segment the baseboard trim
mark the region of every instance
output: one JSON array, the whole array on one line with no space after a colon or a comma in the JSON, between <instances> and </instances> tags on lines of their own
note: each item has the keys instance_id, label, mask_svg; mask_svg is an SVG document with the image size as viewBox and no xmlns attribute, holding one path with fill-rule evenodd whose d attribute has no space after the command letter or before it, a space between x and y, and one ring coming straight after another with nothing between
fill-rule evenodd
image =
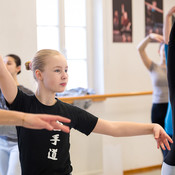
<instances>
[{"instance_id":1,"label":"baseboard trim","mask_svg":"<svg viewBox=\"0 0 175 175\"><path fill-rule=\"evenodd\" d=\"M145 172L154 170L159 169L161 169L162 165L156 165L152 166L146 167L136 169L128 170L123 171L123 174L125 175L129 175L133 173Z\"/></svg>"}]
</instances>

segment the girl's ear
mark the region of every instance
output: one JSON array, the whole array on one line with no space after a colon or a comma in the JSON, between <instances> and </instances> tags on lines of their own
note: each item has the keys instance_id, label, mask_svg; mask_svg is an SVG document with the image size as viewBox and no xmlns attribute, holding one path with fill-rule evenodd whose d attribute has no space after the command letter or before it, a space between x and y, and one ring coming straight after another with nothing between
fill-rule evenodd
<instances>
[{"instance_id":1,"label":"girl's ear","mask_svg":"<svg viewBox=\"0 0 175 175\"><path fill-rule=\"evenodd\" d=\"M37 80L41 80L42 82L43 77L42 76L42 72L41 71L37 69L36 71L35 69L35 75L37 79Z\"/></svg>"}]
</instances>

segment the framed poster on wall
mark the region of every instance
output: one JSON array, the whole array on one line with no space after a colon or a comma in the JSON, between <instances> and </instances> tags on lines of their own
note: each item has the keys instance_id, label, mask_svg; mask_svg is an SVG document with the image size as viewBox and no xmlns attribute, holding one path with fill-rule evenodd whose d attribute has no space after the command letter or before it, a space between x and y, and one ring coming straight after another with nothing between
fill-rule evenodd
<instances>
[{"instance_id":1,"label":"framed poster on wall","mask_svg":"<svg viewBox=\"0 0 175 175\"><path fill-rule=\"evenodd\" d=\"M145 0L145 36L146 36L151 33L163 34L163 4L162 0Z\"/></svg>"},{"instance_id":2,"label":"framed poster on wall","mask_svg":"<svg viewBox=\"0 0 175 175\"><path fill-rule=\"evenodd\" d=\"M132 42L132 15L131 0L113 0L113 42Z\"/></svg>"}]
</instances>

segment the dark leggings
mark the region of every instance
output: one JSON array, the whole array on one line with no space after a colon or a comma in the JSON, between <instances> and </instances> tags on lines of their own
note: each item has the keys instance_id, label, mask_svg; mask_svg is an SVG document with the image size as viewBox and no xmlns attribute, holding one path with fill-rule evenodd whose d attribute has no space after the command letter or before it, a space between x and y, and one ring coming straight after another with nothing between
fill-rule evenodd
<instances>
[{"instance_id":1,"label":"dark leggings","mask_svg":"<svg viewBox=\"0 0 175 175\"><path fill-rule=\"evenodd\" d=\"M151 116L152 123L157 123L163 127L164 129L164 122L167 111L168 103L161 103L159 104L153 103L152 107Z\"/></svg>"},{"instance_id":2,"label":"dark leggings","mask_svg":"<svg viewBox=\"0 0 175 175\"><path fill-rule=\"evenodd\" d=\"M157 104L153 103L152 107L151 116L152 123L157 123L163 127L164 129L164 122L166 115L167 111L168 103L163 103ZM168 152L167 148L166 150L164 150L161 148L164 159L165 158Z\"/></svg>"}]
</instances>

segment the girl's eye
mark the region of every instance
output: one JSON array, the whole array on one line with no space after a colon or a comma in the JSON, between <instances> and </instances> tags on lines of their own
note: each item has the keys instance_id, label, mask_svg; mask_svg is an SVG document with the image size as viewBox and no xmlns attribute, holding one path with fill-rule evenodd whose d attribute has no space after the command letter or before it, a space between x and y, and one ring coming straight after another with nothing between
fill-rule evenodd
<instances>
[{"instance_id":1,"label":"girl's eye","mask_svg":"<svg viewBox=\"0 0 175 175\"><path fill-rule=\"evenodd\" d=\"M54 71L56 72L60 72L60 70L58 69L56 70Z\"/></svg>"},{"instance_id":2,"label":"girl's eye","mask_svg":"<svg viewBox=\"0 0 175 175\"><path fill-rule=\"evenodd\" d=\"M65 71L67 74L68 70L68 69L66 69Z\"/></svg>"}]
</instances>

